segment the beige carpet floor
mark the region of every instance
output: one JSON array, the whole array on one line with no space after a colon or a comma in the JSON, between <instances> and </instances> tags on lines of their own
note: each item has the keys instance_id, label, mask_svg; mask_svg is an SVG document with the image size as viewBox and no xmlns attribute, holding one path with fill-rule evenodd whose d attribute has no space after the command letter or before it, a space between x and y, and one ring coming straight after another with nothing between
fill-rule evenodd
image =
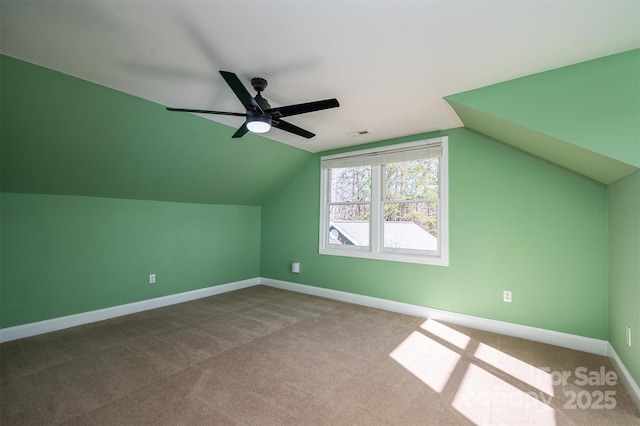
<instances>
[{"instance_id":1,"label":"beige carpet floor","mask_svg":"<svg viewBox=\"0 0 640 426\"><path fill-rule=\"evenodd\" d=\"M217 296L6 343L0 344L0 423L4 425L140 425L313 424L412 425L525 424L548 425L639 425L640 418L623 387L612 376L612 368L607 358L581 352L306 295L259 286Z\"/></svg>"}]
</instances>

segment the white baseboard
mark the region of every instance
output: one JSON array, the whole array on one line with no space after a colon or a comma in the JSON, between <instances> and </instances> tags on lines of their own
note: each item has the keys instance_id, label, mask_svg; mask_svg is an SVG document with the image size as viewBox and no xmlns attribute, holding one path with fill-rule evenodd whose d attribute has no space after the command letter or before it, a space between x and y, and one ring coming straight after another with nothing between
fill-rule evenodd
<instances>
[{"instance_id":1,"label":"white baseboard","mask_svg":"<svg viewBox=\"0 0 640 426\"><path fill-rule=\"evenodd\" d=\"M32 323L0 329L0 343L112 318L215 295L261 284L277 288L293 291L405 314L432 319L477 329L583 351L605 356L609 354L609 345L607 341L489 319L435 309L368 296L266 278L259 277L176 294L141 301Z\"/></svg>"},{"instance_id":2,"label":"white baseboard","mask_svg":"<svg viewBox=\"0 0 640 426\"><path fill-rule=\"evenodd\" d=\"M260 278L261 284L283 289L332 299L409 315L427 318L462 326L534 341L605 356L608 354L608 341L522 325L456 313L399 302L323 288L266 278Z\"/></svg>"},{"instance_id":3,"label":"white baseboard","mask_svg":"<svg viewBox=\"0 0 640 426\"><path fill-rule=\"evenodd\" d=\"M252 278L246 280L238 281L209 287L155 298L107 308L21 325L0 329L0 343L60 330L76 326L157 308L202 298L257 285L260 283L260 278Z\"/></svg>"},{"instance_id":4,"label":"white baseboard","mask_svg":"<svg viewBox=\"0 0 640 426\"><path fill-rule=\"evenodd\" d=\"M535 341L609 357L623 385L628 391L633 402L640 412L640 388L628 371L609 342L602 340L500 321L435 309L363 295L267 278L257 277L249 279L141 301L47 320L0 329L0 343L55 331L112 318L216 295L257 285L265 285L277 288L341 301L414 316L432 319L462 326Z\"/></svg>"},{"instance_id":5,"label":"white baseboard","mask_svg":"<svg viewBox=\"0 0 640 426\"><path fill-rule=\"evenodd\" d=\"M640 411L640 388L622 362L610 342L608 345L608 356L614 368L618 374L620 381L628 392L631 399L639 413Z\"/></svg>"}]
</instances>

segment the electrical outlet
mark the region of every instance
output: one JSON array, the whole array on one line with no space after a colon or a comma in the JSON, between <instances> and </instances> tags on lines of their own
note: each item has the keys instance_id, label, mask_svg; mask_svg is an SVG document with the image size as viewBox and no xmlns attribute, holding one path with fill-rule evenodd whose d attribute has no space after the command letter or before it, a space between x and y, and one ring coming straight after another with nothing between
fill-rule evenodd
<instances>
[{"instance_id":1,"label":"electrical outlet","mask_svg":"<svg viewBox=\"0 0 640 426\"><path fill-rule=\"evenodd\" d=\"M627 344L630 348L631 346L631 328L628 326L626 326L626 338Z\"/></svg>"},{"instance_id":2,"label":"electrical outlet","mask_svg":"<svg viewBox=\"0 0 640 426\"><path fill-rule=\"evenodd\" d=\"M156 281L156 274L150 274L149 277L149 283L154 284Z\"/></svg>"},{"instance_id":3,"label":"electrical outlet","mask_svg":"<svg viewBox=\"0 0 640 426\"><path fill-rule=\"evenodd\" d=\"M506 302L511 303L512 301L512 296L511 291L503 291L503 301Z\"/></svg>"}]
</instances>

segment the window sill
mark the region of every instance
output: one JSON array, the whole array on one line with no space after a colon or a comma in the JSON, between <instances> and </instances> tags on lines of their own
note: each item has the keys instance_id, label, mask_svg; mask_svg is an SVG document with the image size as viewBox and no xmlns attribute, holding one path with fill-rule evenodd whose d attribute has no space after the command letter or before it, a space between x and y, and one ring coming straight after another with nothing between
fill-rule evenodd
<instances>
[{"instance_id":1,"label":"window sill","mask_svg":"<svg viewBox=\"0 0 640 426\"><path fill-rule=\"evenodd\" d=\"M386 252L378 253L373 253L365 249L351 249L329 248L323 248L318 252L322 255L359 258L366 259L389 261L439 266L449 266L448 256L433 256L417 254L399 253Z\"/></svg>"}]
</instances>

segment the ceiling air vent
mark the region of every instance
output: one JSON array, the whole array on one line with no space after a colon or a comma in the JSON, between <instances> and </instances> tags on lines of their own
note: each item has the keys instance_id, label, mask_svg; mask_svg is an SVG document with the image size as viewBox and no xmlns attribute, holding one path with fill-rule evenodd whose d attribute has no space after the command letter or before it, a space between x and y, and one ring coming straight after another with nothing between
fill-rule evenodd
<instances>
[{"instance_id":1,"label":"ceiling air vent","mask_svg":"<svg viewBox=\"0 0 640 426\"><path fill-rule=\"evenodd\" d=\"M354 131L347 133L348 136L353 137L369 134L369 131L367 130L363 130L359 131Z\"/></svg>"}]
</instances>

